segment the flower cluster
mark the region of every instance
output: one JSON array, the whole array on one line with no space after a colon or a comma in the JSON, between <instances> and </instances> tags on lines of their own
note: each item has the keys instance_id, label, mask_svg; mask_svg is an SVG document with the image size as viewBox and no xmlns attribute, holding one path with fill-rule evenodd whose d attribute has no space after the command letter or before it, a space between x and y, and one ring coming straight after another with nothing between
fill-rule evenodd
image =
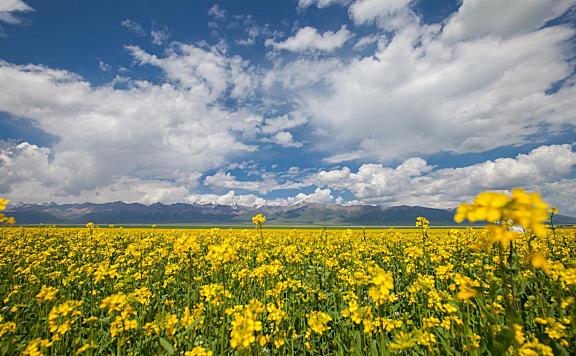
<instances>
[{"instance_id":1,"label":"flower cluster","mask_svg":"<svg viewBox=\"0 0 576 356\"><path fill-rule=\"evenodd\" d=\"M545 221L549 218L548 208L548 204L542 201L538 193L528 193L521 189L517 188L512 190L511 195L497 192L484 192L479 194L474 200L472 204L463 203L459 206L454 218L455 222L460 223L467 220L471 222L482 221L486 221L490 223L496 223L507 231L507 227L518 225L525 231L529 231L537 235L542 236L546 235ZM500 233L495 230L493 234ZM494 237L502 239L504 237Z\"/></svg>"},{"instance_id":2,"label":"flower cluster","mask_svg":"<svg viewBox=\"0 0 576 356\"><path fill-rule=\"evenodd\" d=\"M252 222L254 225L261 226L266 222L266 216L264 216L264 215L260 213L252 217Z\"/></svg>"},{"instance_id":3,"label":"flower cluster","mask_svg":"<svg viewBox=\"0 0 576 356\"><path fill-rule=\"evenodd\" d=\"M4 215L6 214L0 213L0 223L6 223L11 225L15 223L15 219L12 217L8 217ZM6 209L6 207L9 202L10 201L1 197L0 198L0 211L2 211Z\"/></svg>"}]
</instances>

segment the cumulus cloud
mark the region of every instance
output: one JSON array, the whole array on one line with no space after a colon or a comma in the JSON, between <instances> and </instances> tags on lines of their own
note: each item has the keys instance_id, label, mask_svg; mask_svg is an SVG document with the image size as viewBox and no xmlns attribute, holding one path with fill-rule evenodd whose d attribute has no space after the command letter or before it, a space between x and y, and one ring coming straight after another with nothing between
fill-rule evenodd
<instances>
[{"instance_id":1,"label":"cumulus cloud","mask_svg":"<svg viewBox=\"0 0 576 356\"><path fill-rule=\"evenodd\" d=\"M147 52L136 46L125 46L139 64L155 66L163 70L169 80L189 91L208 100L215 100L228 93L234 98L240 98L248 96L254 91L255 79L248 62L237 56L228 57L215 47L205 49L194 45L175 42L168 48L166 56L158 56Z\"/></svg>"},{"instance_id":2,"label":"cumulus cloud","mask_svg":"<svg viewBox=\"0 0 576 356\"><path fill-rule=\"evenodd\" d=\"M351 19L357 24L363 24L375 22L380 27L387 30L396 30L404 27L414 22L418 22L419 19L409 7L411 0L357 0L349 6L349 14Z\"/></svg>"},{"instance_id":3,"label":"cumulus cloud","mask_svg":"<svg viewBox=\"0 0 576 356\"><path fill-rule=\"evenodd\" d=\"M484 35L490 35L498 37L505 37L534 30L540 28L548 21L560 16L576 3L574 0L511 0L507 1L491 0L465 0L457 11L447 21L443 34L444 39L452 41L477 37Z\"/></svg>"},{"instance_id":4,"label":"cumulus cloud","mask_svg":"<svg viewBox=\"0 0 576 356\"><path fill-rule=\"evenodd\" d=\"M253 206L261 206L266 204L266 200L257 196L252 194L240 195L236 195L235 191L230 191L227 193L222 195L212 194L195 194L188 196L185 200L186 202L194 204L207 204L230 205Z\"/></svg>"},{"instance_id":5,"label":"cumulus cloud","mask_svg":"<svg viewBox=\"0 0 576 356\"><path fill-rule=\"evenodd\" d=\"M240 189L265 193L278 190L297 189L311 185L310 183L298 182L287 180L279 180L277 175L272 172L265 172L261 174L261 180L255 181L241 181L239 180L229 172L219 171L213 175L205 177L203 185L218 189Z\"/></svg>"},{"instance_id":6,"label":"cumulus cloud","mask_svg":"<svg viewBox=\"0 0 576 356\"><path fill-rule=\"evenodd\" d=\"M304 203L315 203L326 204L333 203L335 200L330 189L326 189L316 188L314 192L309 194L302 193L298 193L297 195L284 198L276 199L267 201L266 204L270 206L279 206L294 205Z\"/></svg>"},{"instance_id":7,"label":"cumulus cloud","mask_svg":"<svg viewBox=\"0 0 576 356\"><path fill-rule=\"evenodd\" d=\"M315 191L309 194L299 193L293 196L289 196L285 198L269 199L265 199L253 194L236 194L234 190L231 190L226 193L221 195L215 194L194 194L187 197L186 202L198 204L211 204L230 205L253 206L286 206L304 203L318 203L325 204L334 202L335 200L331 193L331 189L326 189L316 188Z\"/></svg>"},{"instance_id":8,"label":"cumulus cloud","mask_svg":"<svg viewBox=\"0 0 576 356\"><path fill-rule=\"evenodd\" d=\"M319 137L313 141L317 149L332 153L324 162L336 163L348 160L386 160L447 151L456 153L481 152L498 147L528 143L534 135L547 136L574 129L575 106L572 99L576 94L576 88L573 84L572 40L575 33L573 28L563 25L540 28L543 23L564 13L573 1L543 1L548 7L529 0L519 12L538 13L537 25L514 25L527 19L513 10L515 2L498 3L503 10L492 16L482 16L487 29L461 40L455 40L454 23L467 21L468 8L474 1L465 1L457 13L450 18L444 28L440 24L422 25L410 8L410 1L359 0L350 5L349 14L358 23L376 22L378 26L391 31L383 34L378 31L359 39L356 49L371 43L378 43L372 54L345 59L336 57L322 58L299 58L295 60L277 60L273 69L263 75L263 86L273 93L278 92L278 85L285 90L280 98L293 98L295 108L309 120L308 124ZM512 26L507 30L490 25L491 21ZM514 17L514 21L502 19L500 15ZM481 2L489 8L492 1ZM403 26L391 26L395 21Z\"/></svg>"},{"instance_id":9,"label":"cumulus cloud","mask_svg":"<svg viewBox=\"0 0 576 356\"><path fill-rule=\"evenodd\" d=\"M337 157L387 159L434 153L439 151L466 152L480 152L497 147L525 143L535 133L553 134L573 126L576 109L572 99L576 93L576 86L564 85L556 92L547 90L560 81L569 77L573 70L570 60L570 40L576 32L570 27L555 26L505 39L485 37L462 42L448 43L441 39L441 29L437 26L406 27L389 41L381 44L373 55L334 65L323 75L320 89L317 82L307 88L297 88L298 109L310 119L310 123L325 130L336 142L330 149L335 155L329 161L335 162ZM305 83L310 73L298 71L303 67L295 67L288 74L278 69L287 83ZM352 147L344 145L346 152L334 152L343 142L356 142Z\"/></svg>"},{"instance_id":10,"label":"cumulus cloud","mask_svg":"<svg viewBox=\"0 0 576 356\"><path fill-rule=\"evenodd\" d=\"M513 158L500 158L464 167L436 169L421 158L410 158L395 168L387 167L380 164L364 164L355 173L347 167L316 173L312 180L321 186L339 190L348 190L363 202L394 205L402 204L430 206L444 208L455 206L464 201L469 200L479 192L487 190L509 190L515 187L523 187L530 190L541 191L546 199L559 206L567 213L576 214L576 209L566 201L576 199L575 195L562 198L560 193L554 193L554 187L568 187L566 194L574 191L571 176L573 167L576 163L576 153L572 149L572 144L541 146L526 154L520 154Z\"/></svg>"},{"instance_id":11,"label":"cumulus cloud","mask_svg":"<svg viewBox=\"0 0 576 356\"><path fill-rule=\"evenodd\" d=\"M32 12L35 10L23 1L19 0L4 0L0 2L0 23L4 23L12 25L17 25L22 23L22 20L15 14L22 13Z\"/></svg>"},{"instance_id":12,"label":"cumulus cloud","mask_svg":"<svg viewBox=\"0 0 576 356\"><path fill-rule=\"evenodd\" d=\"M168 83L155 84L148 82L125 79L118 88L115 82L95 88L75 73L34 65L16 65L0 61L0 86L14 89L0 92L0 111L32 120L36 127L60 139L53 147L40 147L24 144L2 149L3 160L0 166L0 174L3 178L2 191L17 201L36 197L33 201L41 200L46 194L56 197L83 197L87 191L112 193L108 188L128 179L163 182L178 190L190 188L179 179L220 166L237 153L254 151L256 147L242 142L239 137L255 131L257 123L251 122L252 113L240 110L232 112L213 102L213 87L223 91L227 84L227 77L209 77L209 82L187 80L185 86ZM116 200L112 194L107 199Z\"/></svg>"},{"instance_id":13,"label":"cumulus cloud","mask_svg":"<svg viewBox=\"0 0 576 356\"><path fill-rule=\"evenodd\" d=\"M295 35L280 42L270 39L266 40L265 44L272 47L277 50L287 50L293 52L298 52L321 51L330 52L344 45L345 42L352 37L352 33L344 25L337 32L327 31L323 33L319 33L317 29L313 27L307 26L306 27L299 29Z\"/></svg>"},{"instance_id":14,"label":"cumulus cloud","mask_svg":"<svg viewBox=\"0 0 576 356\"><path fill-rule=\"evenodd\" d=\"M281 131L277 133L272 137L271 142L272 142L279 145L283 147L301 147L304 145L300 142L294 141L293 135L290 132L286 131Z\"/></svg>"},{"instance_id":15,"label":"cumulus cloud","mask_svg":"<svg viewBox=\"0 0 576 356\"><path fill-rule=\"evenodd\" d=\"M263 124L260 128L261 132L267 134L274 134L284 130L291 129L302 125L307 123L307 119L305 117L298 115L294 116L290 115L284 115L278 117L268 118L264 120Z\"/></svg>"}]
</instances>

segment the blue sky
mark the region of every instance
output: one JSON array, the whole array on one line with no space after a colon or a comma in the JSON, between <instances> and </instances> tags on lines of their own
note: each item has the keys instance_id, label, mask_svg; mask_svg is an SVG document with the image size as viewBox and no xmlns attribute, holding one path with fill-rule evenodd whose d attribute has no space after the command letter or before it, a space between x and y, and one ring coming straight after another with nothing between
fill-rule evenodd
<instances>
[{"instance_id":1,"label":"blue sky","mask_svg":"<svg viewBox=\"0 0 576 356\"><path fill-rule=\"evenodd\" d=\"M575 59L576 10L574 0L467 0L461 1L397 0L183 1L103 1L93 2L0 0L0 194L18 202L99 202L114 201L284 205L306 202L452 207L484 190L508 190L517 186L540 192L564 213L576 214L575 133L576 114Z\"/></svg>"}]
</instances>

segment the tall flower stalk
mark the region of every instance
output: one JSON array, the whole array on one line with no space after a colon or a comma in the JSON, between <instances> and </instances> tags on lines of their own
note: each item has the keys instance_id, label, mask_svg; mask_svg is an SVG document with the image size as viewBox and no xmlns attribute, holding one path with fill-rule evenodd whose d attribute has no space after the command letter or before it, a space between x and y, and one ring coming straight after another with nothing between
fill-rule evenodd
<instances>
[{"instance_id":1,"label":"tall flower stalk","mask_svg":"<svg viewBox=\"0 0 576 356\"><path fill-rule=\"evenodd\" d=\"M252 222L260 232L261 238L263 238L263 226L266 221L266 216L264 216L264 215L260 213L252 217Z\"/></svg>"}]
</instances>

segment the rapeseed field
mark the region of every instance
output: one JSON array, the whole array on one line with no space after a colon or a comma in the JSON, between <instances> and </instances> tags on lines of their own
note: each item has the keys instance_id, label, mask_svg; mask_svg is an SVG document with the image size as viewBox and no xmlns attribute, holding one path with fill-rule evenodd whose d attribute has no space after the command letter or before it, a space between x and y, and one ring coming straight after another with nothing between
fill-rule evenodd
<instances>
[{"instance_id":1,"label":"rapeseed field","mask_svg":"<svg viewBox=\"0 0 576 356\"><path fill-rule=\"evenodd\" d=\"M341 230L266 229L266 218L262 215L253 218L255 229L229 230L132 229L91 225L81 228L1 226L0 236L0 355L118 354L174 354L178 355L263 354L361 355L416 354L510 354L529 355L576 354L576 230L554 228L553 217L558 212L545 204L537 194L516 190L511 194L483 192L472 203L460 205L455 218L458 222L488 221L486 228L430 229L426 217L417 218L415 229Z\"/></svg>"}]
</instances>

